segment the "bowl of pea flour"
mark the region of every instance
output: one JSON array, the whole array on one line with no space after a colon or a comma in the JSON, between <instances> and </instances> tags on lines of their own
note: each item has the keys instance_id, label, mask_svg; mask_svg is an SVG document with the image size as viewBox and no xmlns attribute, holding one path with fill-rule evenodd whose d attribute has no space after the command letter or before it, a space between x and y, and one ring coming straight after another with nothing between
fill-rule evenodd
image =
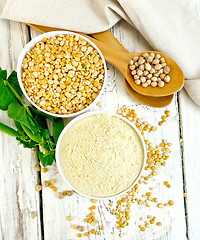
<instances>
[{"instance_id":1,"label":"bowl of pea flour","mask_svg":"<svg viewBox=\"0 0 200 240\"><path fill-rule=\"evenodd\" d=\"M56 148L56 157L58 168L65 182L73 189L84 196L96 198L111 198L122 194L131 188L140 178L145 162L145 148L143 138L136 128L125 119L115 114L103 112L90 112L77 117L66 126L60 136Z\"/></svg>"}]
</instances>

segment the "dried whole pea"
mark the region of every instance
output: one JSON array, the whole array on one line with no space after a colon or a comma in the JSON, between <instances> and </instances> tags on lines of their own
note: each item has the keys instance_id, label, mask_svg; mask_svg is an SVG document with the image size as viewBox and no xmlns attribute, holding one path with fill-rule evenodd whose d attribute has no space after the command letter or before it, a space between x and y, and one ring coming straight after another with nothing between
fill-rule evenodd
<instances>
[{"instance_id":1,"label":"dried whole pea","mask_svg":"<svg viewBox=\"0 0 200 240\"><path fill-rule=\"evenodd\" d=\"M151 81L156 82L157 81L157 77L153 77L152 76Z\"/></svg>"},{"instance_id":2,"label":"dried whole pea","mask_svg":"<svg viewBox=\"0 0 200 240\"><path fill-rule=\"evenodd\" d=\"M155 57L155 53L151 52L153 53L150 53L150 56L154 58Z\"/></svg>"},{"instance_id":3,"label":"dried whole pea","mask_svg":"<svg viewBox=\"0 0 200 240\"><path fill-rule=\"evenodd\" d=\"M134 70L130 72L132 73L130 74L135 75L136 74L136 70Z\"/></svg>"},{"instance_id":4,"label":"dried whole pea","mask_svg":"<svg viewBox=\"0 0 200 240\"><path fill-rule=\"evenodd\" d=\"M158 85L160 88L164 87L164 82L163 81L159 81Z\"/></svg>"},{"instance_id":5,"label":"dried whole pea","mask_svg":"<svg viewBox=\"0 0 200 240\"><path fill-rule=\"evenodd\" d=\"M158 59L162 58L161 57L161 55L160 54L156 54L155 58Z\"/></svg>"},{"instance_id":6,"label":"dried whole pea","mask_svg":"<svg viewBox=\"0 0 200 240\"><path fill-rule=\"evenodd\" d=\"M151 84L151 80L147 80L146 82L149 86Z\"/></svg>"},{"instance_id":7,"label":"dried whole pea","mask_svg":"<svg viewBox=\"0 0 200 240\"><path fill-rule=\"evenodd\" d=\"M160 62L163 63L165 62L165 59L164 58L160 58Z\"/></svg>"},{"instance_id":8,"label":"dried whole pea","mask_svg":"<svg viewBox=\"0 0 200 240\"><path fill-rule=\"evenodd\" d=\"M170 83L170 76L168 75L164 77L164 81L168 83L169 81Z\"/></svg>"},{"instance_id":9,"label":"dried whole pea","mask_svg":"<svg viewBox=\"0 0 200 240\"><path fill-rule=\"evenodd\" d=\"M134 70L135 69L135 65L130 65L129 68L130 70Z\"/></svg>"},{"instance_id":10,"label":"dried whole pea","mask_svg":"<svg viewBox=\"0 0 200 240\"><path fill-rule=\"evenodd\" d=\"M135 66L138 67L139 65L139 63L137 62L135 62Z\"/></svg>"},{"instance_id":11,"label":"dried whole pea","mask_svg":"<svg viewBox=\"0 0 200 240\"><path fill-rule=\"evenodd\" d=\"M139 69L137 71L137 75L139 76L143 75L143 71Z\"/></svg>"},{"instance_id":12,"label":"dried whole pea","mask_svg":"<svg viewBox=\"0 0 200 240\"><path fill-rule=\"evenodd\" d=\"M146 52L142 54L142 57L146 58L147 57L150 55Z\"/></svg>"},{"instance_id":13,"label":"dried whole pea","mask_svg":"<svg viewBox=\"0 0 200 240\"><path fill-rule=\"evenodd\" d=\"M35 169L35 171L39 171L38 172L41 170L40 166L36 166Z\"/></svg>"},{"instance_id":14,"label":"dried whole pea","mask_svg":"<svg viewBox=\"0 0 200 240\"><path fill-rule=\"evenodd\" d=\"M161 68L161 64L156 64L154 68L156 70L160 70Z\"/></svg>"},{"instance_id":15,"label":"dried whole pea","mask_svg":"<svg viewBox=\"0 0 200 240\"><path fill-rule=\"evenodd\" d=\"M150 63L153 61L153 57L152 56L148 56L147 58L146 56L146 61Z\"/></svg>"},{"instance_id":16,"label":"dried whole pea","mask_svg":"<svg viewBox=\"0 0 200 240\"><path fill-rule=\"evenodd\" d=\"M158 59L154 59L152 62L152 64L157 65L155 64L159 64L159 60Z\"/></svg>"},{"instance_id":17,"label":"dried whole pea","mask_svg":"<svg viewBox=\"0 0 200 240\"><path fill-rule=\"evenodd\" d=\"M163 73L161 75L160 73L160 78L163 80L164 79L166 75Z\"/></svg>"},{"instance_id":18,"label":"dried whole pea","mask_svg":"<svg viewBox=\"0 0 200 240\"><path fill-rule=\"evenodd\" d=\"M143 83L142 84L143 87L147 87L148 85L149 84L145 82Z\"/></svg>"},{"instance_id":19,"label":"dried whole pea","mask_svg":"<svg viewBox=\"0 0 200 240\"><path fill-rule=\"evenodd\" d=\"M152 78L152 74L148 74L147 77L149 79L151 79Z\"/></svg>"},{"instance_id":20,"label":"dried whole pea","mask_svg":"<svg viewBox=\"0 0 200 240\"><path fill-rule=\"evenodd\" d=\"M145 61L143 57L141 57L138 61L139 65L143 64L144 62L145 64Z\"/></svg>"},{"instance_id":21,"label":"dried whole pea","mask_svg":"<svg viewBox=\"0 0 200 240\"><path fill-rule=\"evenodd\" d=\"M144 53L140 56L135 56L129 63L129 69L130 69L136 84L138 85L142 85L142 87L147 87L147 86L163 88L166 85L164 84L170 82L170 76L169 78L168 74L170 71L170 67L166 65L165 59L159 54L156 54L152 52L150 54L146 52L147 53Z\"/></svg>"},{"instance_id":22,"label":"dried whole pea","mask_svg":"<svg viewBox=\"0 0 200 240\"><path fill-rule=\"evenodd\" d=\"M135 62L140 58L137 56L135 56L133 59L134 63Z\"/></svg>"},{"instance_id":23,"label":"dried whole pea","mask_svg":"<svg viewBox=\"0 0 200 240\"><path fill-rule=\"evenodd\" d=\"M141 77L140 80L142 83L146 82L146 78L145 77Z\"/></svg>"},{"instance_id":24,"label":"dried whole pea","mask_svg":"<svg viewBox=\"0 0 200 240\"><path fill-rule=\"evenodd\" d=\"M165 66L164 68L164 72L165 74L169 74L171 70L169 66Z\"/></svg>"},{"instance_id":25,"label":"dried whole pea","mask_svg":"<svg viewBox=\"0 0 200 240\"><path fill-rule=\"evenodd\" d=\"M41 191L42 190L42 186L38 184L35 186L36 191Z\"/></svg>"},{"instance_id":26,"label":"dried whole pea","mask_svg":"<svg viewBox=\"0 0 200 240\"><path fill-rule=\"evenodd\" d=\"M140 85L141 81L138 79L139 80L135 80L135 83L138 85Z\"/></svg>"},{"instance_id":27,"label":"dried whole pea","mask_svg":"<svg viewBox=\"0 0 200 240\"><path fill-rule=\"evenodd\" d=\"M129 65L133 65L134 63L135 62L131 59L129 62Z\"/></svg>"},{"instance_id":28,"label":"dried whole pea","mask_svg":"<svg viewBox=\"0 0 200 240\"><path fill-rule=\"evenodd\" d=\"M144 71L144 64L143 64L139 66L139 69L143 71Z\"/></svg>"},{"instance_id":29,"label":"dried whole pea","mask_svg":"<svg viewBox=\"0 0 200 240\"><path fill-rule=\"evenodd\" d=\"M147 71L151 70L151 65L148 63L145 64L145 68Z\"/></svg>"},{"instance_id":30,"label":"dried whole pea","mask_svg":"<svg viewBox=\"0 0 200 240\"><path fill-rule=\"evenodd\" d=\"M151 86L154 87L156 87L157 86L157 82L151 82Z\"/></svg>"}]
</instances>

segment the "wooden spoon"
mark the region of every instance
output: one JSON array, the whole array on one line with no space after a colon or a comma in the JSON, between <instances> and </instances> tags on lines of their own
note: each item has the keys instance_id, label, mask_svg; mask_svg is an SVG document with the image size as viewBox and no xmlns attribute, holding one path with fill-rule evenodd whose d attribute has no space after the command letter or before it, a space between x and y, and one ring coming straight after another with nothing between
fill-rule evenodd
<instances>
[{"instance_id":1,"label":"wooden spoon","mask_svg":"<svg viewBox=\"0 0 200 240\"><path fill-rule=\"evenodd\" d=\"M126 79L124 79L124 82L127 90L129 94L139 102L143 104L148 106L160 108L160 107L164 107L168 105L172 102L174 95L170 95L162 97L155 97L145 96L140 94L132 89ZM110 31L106 31L98 33L92 34L91 33L92 36L103 43L104 43L120 51L127 52L127 51L113 35Z\"/></svg>"},{"instance_id":2,"label":"wooden spoon","mask_svg":"<svg viewBox=\"0 0 200 240\"><path fill-rule=\"evenodd\" d=\"M141 53L136 53L122 52L112 48L87 35L80 33L82 35L88 38L96 44L104 55L105 59L120 70L128 82L131 88L132 88L139 93L148 96L158 97L170 95L174 93L182 88L184 83L184 77L182 71L176 62L164 53L156 52L154 51L154 53L159 54L165 58L166 60L167 66L168 64L171 68L171 72L169 75L171 78L171 80L165 87L161 88L157 88L159 87L154 88L150 87L144 88L141 86L136 85L133 80L133 78L128 67L128 61L135 56L143 54ZM59 29L31 24L27 24L40 32L45 33L43 32L52 31L59 30ZM172 72L174 77L172 79ZM149 53L153 51L148 51Z\"/></svg>"},{"instance_id":3,"label":"wooden spoon","mask_svg":"<svg viewBox=\"0 0 200 240\"><path fill-rule=\"evenodd\" d=\"M153 107L164 107L170 104L173 98L173 94L168 96L162 97L155 97L145 96L140 94L132 89L127 81L124 78L125 85L128 92L132 97L143 104ZM93 37L102 42L120 51L127 52L127 51L118 41L109 31L106 31L104 32L92 34ZM58 30L58 29L42 26L31 24L26 24L40 32L45 32Z\"/></svg>"},{"instance_id":4,"label":"wooden spoon","mask_svg":"<svg viewBox=\"0 0 200 240\"><path fill-rule=\"evenodd\" d=\"M177 92L178 91L183 87L184 83L184 76L182 71L176 62L166 54L155 51L145 51L148 53L154 52L155 54L159 54L163 57L164 57L168 66L170 66L171 70L169 74L171 81L164 86L163 88L155 87L156 88L151 87L147 87L145 88L140 85L136 85L134 81L133 82L133 77L128 67L128 64L131 59L136 56L139 56L145 52L137 53L132 53L119 51L108 46L104 44L93 40L93 41L99 48L103 54L107 62L108 61L109 62L121 71L125 78L128 82L131 88L132 88L139 93L146 96L157 97L161 97L170 95Z\"/></svg>"}]
</instances>

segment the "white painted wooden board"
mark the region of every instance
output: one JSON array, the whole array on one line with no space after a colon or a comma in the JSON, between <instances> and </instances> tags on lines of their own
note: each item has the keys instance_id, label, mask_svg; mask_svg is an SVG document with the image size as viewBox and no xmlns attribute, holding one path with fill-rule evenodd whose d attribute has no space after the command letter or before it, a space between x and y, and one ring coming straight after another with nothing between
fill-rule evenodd
<instances>
[{"instance_id":1,"label":"white painted wooden board","mask_svg":"<svg viewBox=\"0 0 200 240\"><path fill-rule=\"evenodd\" d=\"M182 132L183 142L183 161L185 190L188 196L186 200L185 198L187 209L186 207L188 226L188 235L189 239L199 239L200 233L199 227L198 225L200 213L199 205L200 195L200 175L199 146L200 142L199 138L200 134L200 125L199 127L200 119L200 106L196 105L189 97L185 91L182 91L180 95L180 111Z\"/></svg>"},{"instance_id":2,"label":"white painted wooden board","mask_svg":"<svg viewBox=\"0 0 200 240\"><path fill-rule=\"evenodd\" d=\"M149 134L148 138L157 144L161 142L163 138L167 139L173 143L173 151L172 156L168 161L167 165L159 170L160 174L152 180L150 186L154 187L153 194L158 198L160 202L166 202L171 199L175 201L175 206L159 210L155 204L150 208L134 204L129 226L121 231L124 235L123 239L150 239L154 240L161 239L186 239L186 230L183 191L182 165L179 136L179 117L177 101L177 97L175 97L172 103L168 108L171 112L172 116L163 127L159 127L158 132ZM77 239L75 236L76 231L71 228L71 224L82 224L87 227L82 221L89 212L88 208L91 204L89 200L75 194L71 197L66 197L61 200L56 198L55 194L49 189L43 189L43 198L44 236L47 240L54 238L59 239ZM117 108L124 105L133 106L139 116L153 124L158 123L165 109L157 109L144 106L140 104L129 96L124 87L122 75L112 66L108 64L108 82L101 100L102 105L100 108L96 106L94 110L102 109L107 111L116 112ZM133 51L151 50L149 46L138 32L133 30L124 21L115 26L112 30L114 34L125 47L130 51L135 52ZM102 222L105 227L104 232L102 236L94 236L90 235L89 239L122 239L119 236L119 231L111 227L115 226L115 218L110 215L108 211L104 208L105 216L100 215L98 219ZM159 221L163 222L163 227L160 228L155 226L143 233L139 230L138 225L143 222L139 220L142 216L146 217L149 214L156 216ZM60 190L65 190L65 186L55 166L48 168L48 172L42 175L42 181L56 178L56 185ZM171 189L166 188L162 183L166 180L173 185ZM100 205L108 206L108 201L100 201L97 205L100 210ZM143 185L141 189L142 195L148 191L147 186ZM66 221L66 215L71 215L73 220L70 222ZM31 29L32 36L36 36L38 33ZM115 234L111 235L113 229Z\"/></svg>"},{"instance_id":3,"label":"white painted wooden board","mask_svg":"<svg viewBox=\"0 0 200 240\"><path fill-rule=\"evenodd\" d=\"M187 218L188 226L188 239L195 240L200 239L200 230L198 225L199 221L200 211L199 207L200 195L200 173L199 149L200 139L199 141L200 131L200 125L199 127L200 119L200 107L192 101L184 90L179 93L180 118L181 129L183 140L183 171L185 190L188 196L185 200ZM187 5L188 7L199 20L200 21L200 0L183 0Z\"/></svg>"},{"instance_id":4,"label":"white painted wooden board","mask_svg":"<svg viewBox=\"0 0 200 240\"><path fill-rule=\"evenodd\" d=\"M1 164L0 174L0 239L11 240L16 240L27 239L32 240L41 239L40 213L40 209L39 205L40 201L39 194L35 190L35 184L39 181L38 174L33 170L37 161L37 154L29 149L24 149L23 146L18 144L15 138L5 135L7 134L0 133L0 166ZM23 24L0 20L0 30L1 34L0 41L0 65L3 69L7 69L9 73L16 68L17 59L21 50L28 39L27 34L27 27ZM14 128L14 122L8 118L5 112L0 111L0 121ZM37 211L37 216L34 220L29 217L29 211Z\"/></svg>"}]
</instances>

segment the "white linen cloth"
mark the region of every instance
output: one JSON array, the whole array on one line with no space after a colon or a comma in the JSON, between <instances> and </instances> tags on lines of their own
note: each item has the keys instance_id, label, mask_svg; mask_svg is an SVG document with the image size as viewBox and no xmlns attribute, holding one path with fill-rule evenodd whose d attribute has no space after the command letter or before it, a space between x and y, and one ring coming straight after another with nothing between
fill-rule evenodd
<instances>
[{"instance_id":1,"label":"white linen cloth","mask_svg":"<svg viewBox=\"0 0 200 240\"><path fill-rule=\"evenodd\" d=\"M0 0L0 10L1 18L17 21L49 26L88 33L100 32L108 29L118 22L122 18L138 30L154 49L165 53L173 58L179 64L183 71L186 79L185 88L189 95L196 103L200 105L200 23L184 4L182 0Z\"/></svg>"}]
</instances>

